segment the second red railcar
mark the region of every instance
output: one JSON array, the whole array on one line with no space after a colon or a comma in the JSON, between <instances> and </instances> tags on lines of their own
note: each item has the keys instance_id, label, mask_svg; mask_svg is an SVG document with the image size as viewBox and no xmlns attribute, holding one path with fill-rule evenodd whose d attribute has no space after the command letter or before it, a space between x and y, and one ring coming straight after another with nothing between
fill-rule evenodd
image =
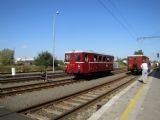
<instances>
[{"instance_id":1,"label":"second red railcar","mask_svg":"<svg viewBox=\"0 0 160 120\"><path fill-rule=\"evenodd\" d=\"M132 55L128 56L128 71L132 71L130 72L134 73L138 72L137 73L142 71L141 67L141 63L142 64L144 60L148 63L148 66L150 66L149 63L149 58L147 56L143 55Z\"/></svg>"},{"instance_id":2,"label":"second red railcar","mask_svg":"<svg viewBox=\"0 0 160 120\"><path fill-rule=\"evenodd\" d=\"M113 70L113 66L114 58L112 55L106 55L93 52L81 51L69 51L71 52L66 52L65 55L65 63L66 65L65 72L69 74L79 75L80 74L90 74L98 72L111 72Z\"/></svg>"}]
</instances>

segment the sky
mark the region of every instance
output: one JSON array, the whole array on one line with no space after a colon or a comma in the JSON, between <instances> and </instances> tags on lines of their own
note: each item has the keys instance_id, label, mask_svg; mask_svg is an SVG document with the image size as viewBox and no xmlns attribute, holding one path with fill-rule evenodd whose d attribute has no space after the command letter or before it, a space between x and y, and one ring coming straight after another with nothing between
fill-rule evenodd
<instances>
[{"instance_id":1,"label":"sky","mask_svg":"<svg viewBox=\"0 0 160 120\"><path fill-rule=\"evenodd\" d=\"M64 54L66 51L77 50L84 50L86 51L91 50L95 52L108 54L113 55L120 58L125 58L129 55L131 55L136 51L140 49L149 57L153 60L157 59L156 55L160 50L160 38L154 39L137 40L138 37L155 36L160 36L160 0L0 0L0 50L7 48L15 50L15 57L19 57L24 58L29 57L35 57L43 51L47 51L53 53L54 44L53 40L55 40L55 56L59 59L64 59ZM59 12L58 16L56 13L57 9Z\"/></svg>"}]
</instances>

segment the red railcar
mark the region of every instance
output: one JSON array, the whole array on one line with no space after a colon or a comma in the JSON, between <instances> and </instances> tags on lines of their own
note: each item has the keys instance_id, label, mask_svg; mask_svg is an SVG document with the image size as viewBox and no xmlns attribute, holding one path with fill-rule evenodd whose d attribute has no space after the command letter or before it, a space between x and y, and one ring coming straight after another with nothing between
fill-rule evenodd
<instances>
[{"instance_id":1,"label":"red railcar","mask_svg":"<svg viewBox=\"0 0 160 120\"><path fill-rule=\"evenodd\" d=\"M128 56L128 71L132 71L130 72L134 73L138 72L137 73L142 71L141 66L142 62L143 64L143 59L144 61L145 59L149 66L149 58L147 56L143 55L132 55Z\"/></svg>"},{"instance_id":2,"label":"red railcar","mask_svg":"<svg viewBox=\"0 0 160 120\"><path fill-rule=\"evenodd\" d=\"M65 55L65 63L66 65L65 72L69 74L79 75L82 74L90 74L98 72L110 72L114 69L113 68L114 57L110 55L98 54L98 53L83 51L69 51L71 52L66 52Z\"/></svg>"}]
</instances>

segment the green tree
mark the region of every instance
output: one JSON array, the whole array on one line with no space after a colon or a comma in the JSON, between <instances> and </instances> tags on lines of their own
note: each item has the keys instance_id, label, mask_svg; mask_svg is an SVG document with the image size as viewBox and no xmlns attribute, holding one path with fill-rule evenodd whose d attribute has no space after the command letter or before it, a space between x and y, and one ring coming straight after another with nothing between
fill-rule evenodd
<instances>
[{"instance_id":1,"label":"green tree","mask_svg":"<svg viewBox=\"0 0 160 120\"><path fill-rule=\"evenodd\" d=\"M126 67L127 65L124 61L128 60L125 58L118 58L117 61L119 63L119 67Z\"/></svg>"},{"instance_id":2,"label":"green tree","mask_svg":"<svg viewBox=\"0 0 160 120\"><path fill-rule=\"evenodd\" d=\"M59 65L64 65L64 62L61 60L59 60L55 59L55 66L57 67Z\"/></svg>"},{"instance_id":3,"label":"green tree","mask_svg":"<svg viewBox=\"0 0 160 120\"><path fill-rule=\"evenodd\" d=\"M7 48L6 48L0 51L0 64L3 65L10 65L14 64L14 50L11 50Z\"/></svg>"},{"instance_id":4,"label":"green tree","mask_svg":"<svg viewBox=\"0 0 160 120\"><path fill-rule=\"evenodd\" d=\"M40 66L44 66L46 69L48 66L52 66L53 64L52 60L53 62L53 58L51 54L51 53L48 52L48 51L44 51L46 52L39 53L37 57L35 58L34 63L35 65Z\"/></svg>"},{"instance_id":5,"label":"green tree","mask_svg":"<svg viewBox=\"0 0 160 120\"><path fill-rule=\"evenodd\" d=\"M134 54L137 55L144 55L143 51L141 50L137 50L139 51L135 51Z\"/></svg>"}]
</instances>

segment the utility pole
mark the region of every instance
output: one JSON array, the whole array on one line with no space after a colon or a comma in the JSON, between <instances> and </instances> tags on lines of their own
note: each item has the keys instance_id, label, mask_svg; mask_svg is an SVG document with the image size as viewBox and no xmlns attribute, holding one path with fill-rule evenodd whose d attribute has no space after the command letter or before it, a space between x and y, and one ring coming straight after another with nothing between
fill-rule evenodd
<instances>
[{"instance_id":1,"label":"utility pole","mask_svg":"<svg viewBox=\"0 0 160 120\"><path fill-rule=\"evenodd\" d=\"M142 42L143 40L152 39L160 39L160 38L159 34L158 36L149 36L139 37L138 36L136 40L138 41L136 42ZM159 61L159 53L157 53L157 61Z\"/></svg>"},{"instance_id":2,"label":"utility pole","mask_svg":"<svg viewBox=\"0 0 160 120\"><path fill-rule=\"evenodd\" d=\"M54 12L53 21L53 74L55 70L54 66L55 54L55 29L56 17L59 13L58 9L55 14Z\"/></svg>"},{"instance_id":3,"label":"utility pole","mask_svg":"<svg viewBox=\"0 0 160 120\"><path fill-rule=\"evenodd\" d=\"M157 53L157 61L160 62L159 57L159 53Z\"/></svg>"}]
</instances>

